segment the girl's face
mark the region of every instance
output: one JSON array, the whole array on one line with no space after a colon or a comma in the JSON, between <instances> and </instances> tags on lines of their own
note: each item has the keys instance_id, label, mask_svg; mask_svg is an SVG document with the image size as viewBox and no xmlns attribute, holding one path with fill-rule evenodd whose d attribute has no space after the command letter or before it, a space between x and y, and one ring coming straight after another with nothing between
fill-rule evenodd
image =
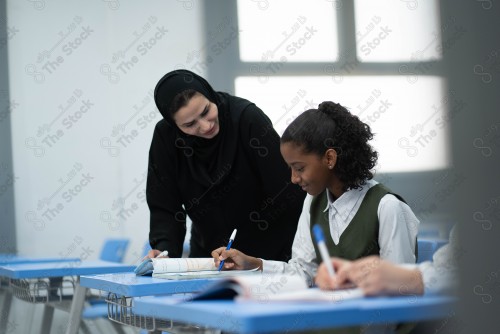
<instances>
[{"instance_id":1,"label":"girl's face","mask_svg":"<svg viewBox=\"0 0 500 334\"><path fill-rule=\"evenodd\" d=\"M195 94L189 101L187 105L179 109L173 116L174 121L180 130L186 134L201 137L207 139L213 138L218 134L219 130L218 109L216 105L210 101L202 94Z\"/></svg>"},{"instance_id":2,"label":"girl's face","mask_svg":"<svg viewBox=\"0 0 500 334\"><path fill-rule=\"evenodd\" d=\"M333 176L332 170L335 163L326 152L323 158L315 153L304 153L301 147L291 142L280 144L280 150L283 157L286 162L291 169L291 182L300 185L304 191L313 196L318 195L324 190L331 185Z\"/></svg>"}]
</instances>

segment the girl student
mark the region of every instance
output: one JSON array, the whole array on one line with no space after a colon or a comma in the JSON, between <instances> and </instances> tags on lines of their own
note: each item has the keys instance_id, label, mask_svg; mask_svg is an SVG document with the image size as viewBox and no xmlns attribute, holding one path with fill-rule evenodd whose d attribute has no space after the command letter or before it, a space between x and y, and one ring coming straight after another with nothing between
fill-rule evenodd
<instances>
[{"instance_id":1,"label":"girl student","mask_svg":"<svg viewBox=\"0 0 500 334\"><path fill-rule=\"evenodd\" d=\"M372 170L376 164L379 155L368 142L374 137L370 127L339 104L327 101L320 104L317 109L311 109L302 113L285 130L280 141L280 152L291 170L291 182L300 186L307 194L303 206L292 248L292 258L287 262L275 261L249 256L236 248L227 250L223 247L215 249L212 253L216 266L224 259L224 269L244 269L259 268L265 273L301 273L309 285L313 285L318 266L321 261L312 233L312 226L319 224L324 231L327 247L331 256L352 260L372 255L379 255L382 259L397 263L416 263L416 239L419 221L410 208L401 197L373 179Z\"/></svg>"}]
</instances>

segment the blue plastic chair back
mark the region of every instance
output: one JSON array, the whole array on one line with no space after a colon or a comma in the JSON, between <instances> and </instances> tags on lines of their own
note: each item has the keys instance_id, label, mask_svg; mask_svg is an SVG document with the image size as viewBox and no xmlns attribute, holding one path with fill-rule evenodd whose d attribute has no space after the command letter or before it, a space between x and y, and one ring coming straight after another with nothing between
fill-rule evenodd
<instances>
[{"instance_id":1,"label":"blue plastic chair back","mask_svg":"<svg viewBox=\"0 0 500 334\"><path fill-rule=\"evenodd\" d=\"M104 244L103 248L100 255L100 259L106 261L121 263L123 262L125 255L127 249L129 244L129 239L107 239Z\"/></svg>"},{"instance_id":2,"label":"blue plastic chair back","mask_svg":"<svg viewBox=\"0 0 500 334\"><path fill-rule=\"evenodd\" d=\"M446 240L423 239L418 238L418 256L417 263L421 263L425 261L432 261L434 253L441 247L447 243L449 242Z\"/></svg>"},{"instance_id":3,"label":"blue plastic chair back","mask_svg":"<svg viewBox=\"0 0 500 334\"><path fill-rule=\"evenodd\" d=\"M149 242L150 241L146 241L143 248L143 252L142 256L146 256L148 252L152 249Z\"/></svg>"}]
</instances>

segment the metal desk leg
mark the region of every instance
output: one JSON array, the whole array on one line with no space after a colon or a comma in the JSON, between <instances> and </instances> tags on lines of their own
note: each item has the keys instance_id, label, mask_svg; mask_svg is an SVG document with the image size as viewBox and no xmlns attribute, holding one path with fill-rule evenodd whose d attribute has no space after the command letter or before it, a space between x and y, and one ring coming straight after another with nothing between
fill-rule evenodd
<instances>
[{"instance_id":1,"label":"metal desk leg","mask_svg":"<svg viewBox=\"0 0 500 334\"><path fill-rule=\"evenodd\" d=\"M84 306L86 293L87 292L87 288L80 286L79 282L79 278L75 285L75 289L71 306L69 316L69 321L68 325L66 329L66 334L77 334L80 324L82 311Z\"/></svg>"},{"instance_id":2,"label":"metal desk leg","mask_svg":"<svg viewBox=\"0 0 500 334\"><path fill-rule=\"evenodd\" d=\"M42 319L41 334L50 334L52 323L54 312L55 309L53 305L47 304L44 307L43 315ZM63 278L61 277L54 277L49 279L49 293L47 297L49 301L53 298L57 301L59 290L62 294L62 290Z\"/></svg>"},{"instance_id":3,"label":"metal desk leg","mask_svg":"<svg viewBox=\"0 0 500 334\"><path fill-rule=\"evenodd\" d=\"M2 289L4 290L0 290L0 292L3 296L3 301L2 306L0 310L0 333L6 333L8 328L10 311L13 297L11 292L7 289Z\"/></svg>"},{"instance_id":4,"label":"metal desk leg","mask_svg":"<svg viewBox=\"0 0 500 334\"><path fill-rule=\"evenodd\" d=\"M41 330L41 334L50 334L50 331L53 318L54 311L54 307L50 305L45 305L44 308L42 322Z\"/></svg>"}]
</instances>

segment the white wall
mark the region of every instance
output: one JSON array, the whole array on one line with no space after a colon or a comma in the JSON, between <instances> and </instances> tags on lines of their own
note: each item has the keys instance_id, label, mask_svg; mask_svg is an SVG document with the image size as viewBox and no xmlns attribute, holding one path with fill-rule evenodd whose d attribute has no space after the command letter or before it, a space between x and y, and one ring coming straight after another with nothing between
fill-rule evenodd
<instances>
[{"instance_id":1,"label":"white wall","mask_svg":"<svg viewBox=\"0 0 500 334\"><path fill-rule=\"evenodd\" d=\"M187 55L199 49L203 43L201 31L203 20L201 4L169 1L58 1L7 1L7 26L13 33L8 48L10 100L15 102L15 108L10 115L13 152L13 169L15 177L15 210L19 254L97 258L104 239L110 237L128 237L133 241L128 251L128 261L132 261L139 256L149 231L149 213L145 199L145 181L148 151L154 126L161 116L156 109L152 95L155 84L161 76L172 69L185 66Z\"/></svg>"}]
</instances>

